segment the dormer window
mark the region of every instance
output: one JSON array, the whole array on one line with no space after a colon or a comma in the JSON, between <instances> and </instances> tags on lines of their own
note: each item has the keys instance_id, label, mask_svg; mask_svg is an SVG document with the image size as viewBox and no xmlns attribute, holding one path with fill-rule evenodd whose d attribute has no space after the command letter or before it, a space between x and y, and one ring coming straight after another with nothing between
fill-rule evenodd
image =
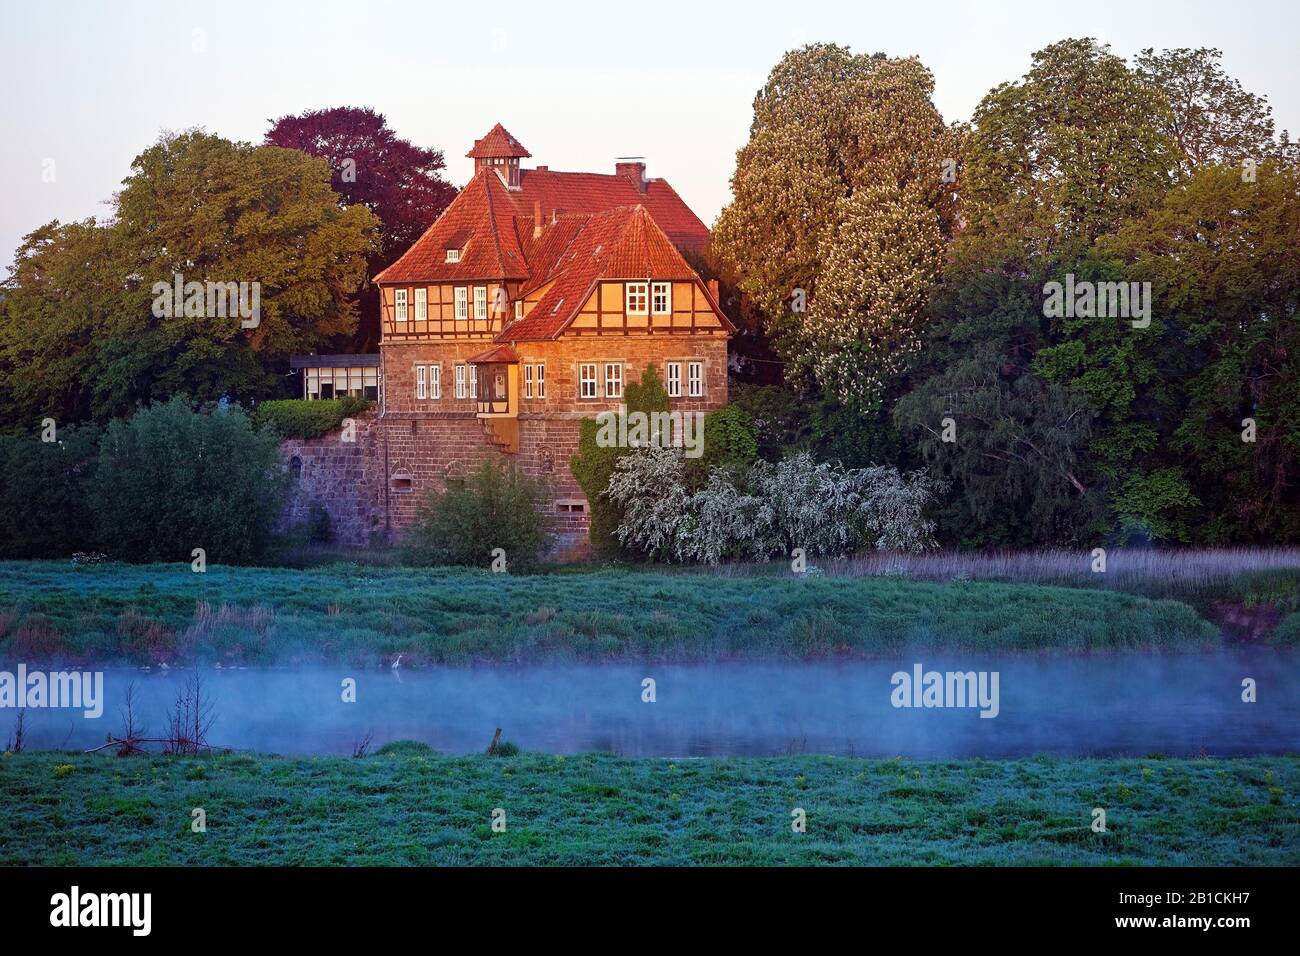
<instances>
[{"instance_id":1,"label":"dormer window","mask_svg":"<svg viewBox=\"0 0 1300 956\"><path fill-rule=\"evenodd\" d=\"M460 260L460 249L456 248L446 248L446 263L458 263Z\"/></svg>"}]
</instances>

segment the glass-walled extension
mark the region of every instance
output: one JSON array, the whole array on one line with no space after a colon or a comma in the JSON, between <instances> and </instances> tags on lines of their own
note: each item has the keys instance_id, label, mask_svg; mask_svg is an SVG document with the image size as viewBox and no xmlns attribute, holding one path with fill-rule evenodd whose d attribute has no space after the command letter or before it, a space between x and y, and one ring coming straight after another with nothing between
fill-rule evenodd
<instances>
[{"instance_id":1,"label":"glass-walled extension","mask_svg":"<svg viewBox=\"0 0 1300 956\"><path fill-rule=\"evenodd\" d=\"M375 401L379 398L380 373L379 366L380 356L376 354L352 354L354 355L292 356L290 360L291 367L300 377L303 398L309 400L327 400L349 395Z\"/></svg>"}]
</instances>

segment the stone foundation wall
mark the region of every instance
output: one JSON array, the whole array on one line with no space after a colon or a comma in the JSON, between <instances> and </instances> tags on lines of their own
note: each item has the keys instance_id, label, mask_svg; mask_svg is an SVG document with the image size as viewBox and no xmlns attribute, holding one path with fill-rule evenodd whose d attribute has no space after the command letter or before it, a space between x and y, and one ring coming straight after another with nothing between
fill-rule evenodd
<instances>
[{"instance_id":1,"label":"stone foundation wall","mask_svg":"<svg viewBox=\"0 0 1300 956\"><path fill-rule=\"evenodd\" d=\"M519 454L506 454L491 444L479 419L471 412L425 413L390 413L381 420L374 411L356 419L355 442L344 441L342 428L313 440L292 439L280 443L283 466L298 476L280 523L281 530L308 523L314 503L328 512L333 542L358 548L395 540L414 519L419 504L431 490L445 490L447 479L465 477L488 459L538 478L543 494L539 509L547 517L558 554L580 553L588 532L586 500L569 470L569 459L577 451L578 417L557 421L535 416L521 416ZM573 501L585 506L581 512L567 510ZM558 502L565 502L566 510L557 511Z\"/></svg>"},{"instance_id":2,"label":"stone foundation wall","mask_svg":"<svg viewBox=\"0 0 1300 956\"><path fill-rule=\"evenodd\" d=\"M329 515L332 538L335 542L353 546L366 546L383 537L385 525L382 493L384 484L383 451L379 425L372 410L355 419L354 441L345 441L345 428L314 439L290 439L281 443L281 455L285 468L298 477L281 520L282 529L304 524L309 521L313 504L320 504Z\"/></svg>"},{"instance_id":3,"label":"stone foundation wall","mask_svg":"<svg viewBox=\"0 0 1300 956\"><path fill-rule=\"evenodd\" d=\"M336 542L356 546L394 539L414 520L418 506L431 490L444 490L448 478L466 477L487 460L514 467L539 480L544 494L539 506L556 538L556 553L571 556L581 552L589 531L589 505L571 473L568 461L577 452L580 420L621 406L621 401L578 399L577 366L582 361L611 361L617 355L624 363L625 383L637 381L646 365L654 362L662 374L664 361L694 359L704 361L706 390L702 397L673 399L674 410L705 411L725 405L727 394L725 336L624 336L611 340L589 337L519 345L522 361L546 363L547 398L521 401L518 453L507 454L491 442L470 398L454 398L454 365L483 348L483 342L384 344L384 415L371 410L357 420L356 442L344 442L339 431L308 441L286 441L281 448L287 467L296 457L301 475L285 519L286 525L308 521L312 502L319 502L329 512ZM415 366L442 365L442 399L416 400Z\"/></svg>"}]
</instances>

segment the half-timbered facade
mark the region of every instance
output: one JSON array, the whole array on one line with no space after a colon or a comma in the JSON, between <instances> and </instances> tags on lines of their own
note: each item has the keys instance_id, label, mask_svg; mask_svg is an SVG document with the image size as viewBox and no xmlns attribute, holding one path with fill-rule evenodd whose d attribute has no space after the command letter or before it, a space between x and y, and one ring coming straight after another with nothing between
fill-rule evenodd
<instances>
[{"instance_id":1,"label":"half-timbered facade","mask_svg":"<svg viewBox=\"0 0 1300 956\"><path fill-rule=\"evenodd\" d=\"M710 410L727 401L727 342L734 329L718 306L716 288L703 281L679 251L702 249L708 231L664 180L648 180L639 161L619 161L610 175L521 168L528 151L498 124L467 153L475 160L474 176L444 213L404 255L373 279L381 290L381 412L374 420L374 453L384 453L387 485L383 490L384 523L399 528L411 520L422 494L472 470L488 457L509 461L543 481L546 509L560 531L586 531L588 504L569 470L582 418L621 407L625 387L653 363L666 384L674 411Z\"/></svg>"}]
</instances>

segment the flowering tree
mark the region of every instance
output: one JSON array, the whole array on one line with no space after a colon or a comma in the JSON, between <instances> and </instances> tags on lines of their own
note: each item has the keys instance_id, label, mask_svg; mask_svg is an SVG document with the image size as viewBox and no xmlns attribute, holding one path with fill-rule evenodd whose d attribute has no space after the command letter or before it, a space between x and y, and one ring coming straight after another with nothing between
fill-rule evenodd
<instances>
[{"instance_id":1,"label":"flowering tree","mask_svg":"<svg viewBox=\"0 0 1300 956\"><path fill-rule=\"evenodd\" d=\"M947 127L932 103L933 77L919 60L857 55L835 45L811 45L785 55L755 99L750 141L739 151L732 181L733 203L724 209L713 231L713 247L738 278L740 288L763 310L795 381L852 405L870 407L878 403L884 385L897 376L916 347L915 335L926 294L936 275L944 242L955 224L955 194L961 130Z\"/></svg>"},{"instance_id":2,"label":"flowering tree","mask_svg":"<svg viewBox=\"0 0 1300 956\"><path fill-rule=\"evenodd\" d=\"M902 474L890 466L847 470L836 464L817 463L805 452L774 463L759 461L747 472L732 468L715 468L701 489L690 491L684 459L676 449L648 448L623 457L611 478L605 495L623 511L616 535L624 546L660 559L717 564L726 560L766 560L801 548L808 555L848 555L865 549L918 551L933 547L935 524L925 515L941 486L922 472Z\"/></svg>"}]
</instances>

